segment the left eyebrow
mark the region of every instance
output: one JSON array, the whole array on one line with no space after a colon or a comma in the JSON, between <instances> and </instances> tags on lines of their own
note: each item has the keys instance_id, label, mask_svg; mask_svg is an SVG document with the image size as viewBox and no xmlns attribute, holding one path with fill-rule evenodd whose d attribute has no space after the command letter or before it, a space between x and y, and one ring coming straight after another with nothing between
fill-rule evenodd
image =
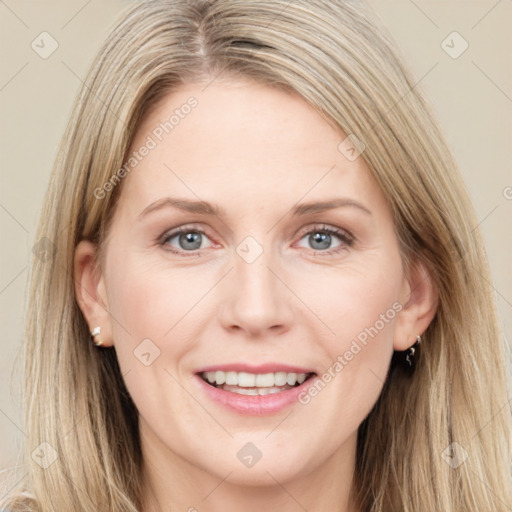
<instances>
[{"instance_id":1,"label":"left eyebrow","mask_svg":"<svg viewBox=\"0 0 512 512\"><path fill-rule=\"evenodd\" d=\"M372 212L367 208L361 204L349 198L335 198L329 200L317 202L303 203L295 207L292 211L292 215L299 216L313 213L317 213L332 209L343 207L354 207L372 216Z\"/></svg>"}]
</instances>

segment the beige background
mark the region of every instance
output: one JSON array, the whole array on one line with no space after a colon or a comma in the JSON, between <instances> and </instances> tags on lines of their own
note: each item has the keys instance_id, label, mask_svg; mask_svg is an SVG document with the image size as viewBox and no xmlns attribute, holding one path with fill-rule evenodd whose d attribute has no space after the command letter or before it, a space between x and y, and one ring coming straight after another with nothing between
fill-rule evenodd
<instances>
[{"instance_id":1,"label":"beige background","mask_svg":"<svg viewBox=\"0 0 512 512\"><path fill-rule=\"evenodd\" d=\"M0 468L13 466L24 434L19 403L20 364L15 364L23 331L25 312L24 308L29 256L35 241L35 228L49 174L71 105L93 56L119 11L131 2L118 0L46 1L25 1L5 0L0 3L0 43L2 50L2 65L0 69L0 152L1 158L0 225L1 232L0 301L1 326L0 349ZM487 243L503 326L510 340L512 333L512 169L510 152L512 145L512 68L510 64L512 8L511 0L466 1L373 0L372 4L397 41L435 107L442 125L459 161ZM45 30L58 42L58 49L44 60L31 48L31 44ZM470 47L456 59L451 58L440 45L454 31L458 31ZM458 51L461 42L451 36L445 44L453 47L450 51ZM482 281L482 287L492 285Z\"/></svg>"}]
</instances>

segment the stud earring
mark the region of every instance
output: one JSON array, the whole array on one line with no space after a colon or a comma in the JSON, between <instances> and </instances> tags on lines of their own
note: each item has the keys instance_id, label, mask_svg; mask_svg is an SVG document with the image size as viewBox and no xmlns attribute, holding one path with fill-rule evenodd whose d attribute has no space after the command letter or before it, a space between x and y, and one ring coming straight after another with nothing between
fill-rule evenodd
<instances>
[{"instance_id":1,"label":"stud earring","mask_svg":"<svg viewBox=\"0 0 512 512\"><path fill-rule=\"evenodd\" d=\"M91 338L95 345L99 347L103 345L103 342L98 338L95 337L101 334L101 329L98 325L97 327L95 327L91 333Z\"/></svg>"}]
</instances>

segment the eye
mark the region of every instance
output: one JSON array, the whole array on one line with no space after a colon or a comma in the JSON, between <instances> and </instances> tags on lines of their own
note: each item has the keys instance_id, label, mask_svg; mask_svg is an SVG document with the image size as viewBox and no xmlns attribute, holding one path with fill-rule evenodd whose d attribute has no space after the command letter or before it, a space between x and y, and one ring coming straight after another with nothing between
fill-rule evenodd
<instances>
[{"instance_id":1,"label":"eye","mask_svg":"<svg viewBox=\"0 0 512 512\"><path fill-rule=\"evenodd\" d=\"M205 249L202 245L203 239L207 238L206 233L202 230L194 227L184 226L164 234L159 244L169 251L173 253L188 256L197 256L200 249ZM171 243L176 238L177 247Z\"/></svg>"},{"instance_id":2,"label":"eye","mask_svg":"<svg viewBox=\"0 0 512 512\"><path fill-rule=\"evenodd\" d=\"M323 225L321 226L315 226L302 231L300 240L307 238L313 250L322 255L328 255L341 252L352 246L355 240L351 234L344 230ZM158 243L166 250L172 253L181 255L186 257L191 256L199 256L199 252L204 248L203 243L205 238L208 239L207 235L202 229L192 226L182 226L171 231L164 233ZM333 239L338 239L338 245L331 249Z\"/></svg>"},{"instance_id":3,"label":"eye","mask_svg":"<svg viewBox=\"0 0 512 512\"><path fill-rule=\"evenodd\" d=\"M302 233L302 239L307 238L312 249L325 255L338 253L352 246L354 242L354 237L346 231L337 228L329 227L324 225L320 227L315 226ZM332 249L331 246L333 239L337 239L340 243Z\"/></svg>"}]
</instances>

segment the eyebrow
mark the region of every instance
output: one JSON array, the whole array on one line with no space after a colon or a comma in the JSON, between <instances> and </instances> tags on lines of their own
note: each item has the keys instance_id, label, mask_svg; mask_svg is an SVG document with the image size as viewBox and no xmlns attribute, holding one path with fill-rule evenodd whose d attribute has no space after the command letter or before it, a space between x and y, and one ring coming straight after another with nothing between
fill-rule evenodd
<instances>
[{"instance_id":1,"label":"eyebrow","mask_svg":"<svg viewBox=\"0 0 512 512\"><path fill-rule=\"evenodd\" d=\"M166 197L152 203L147 207L138 215L137 219L141 219L151 212L168 207L172 207L190 213L214 216L225 216L225 212L220 206L203 201L197 201L181 198ZM301 216L309 214L320 213L325 211L342 207L351 207L356 208L367 214L372 215L371 211L360 203L348 198L334 198L323 201L304 203L297 205L291 210L293 216Z\"/></svg>"}]
</instances>

